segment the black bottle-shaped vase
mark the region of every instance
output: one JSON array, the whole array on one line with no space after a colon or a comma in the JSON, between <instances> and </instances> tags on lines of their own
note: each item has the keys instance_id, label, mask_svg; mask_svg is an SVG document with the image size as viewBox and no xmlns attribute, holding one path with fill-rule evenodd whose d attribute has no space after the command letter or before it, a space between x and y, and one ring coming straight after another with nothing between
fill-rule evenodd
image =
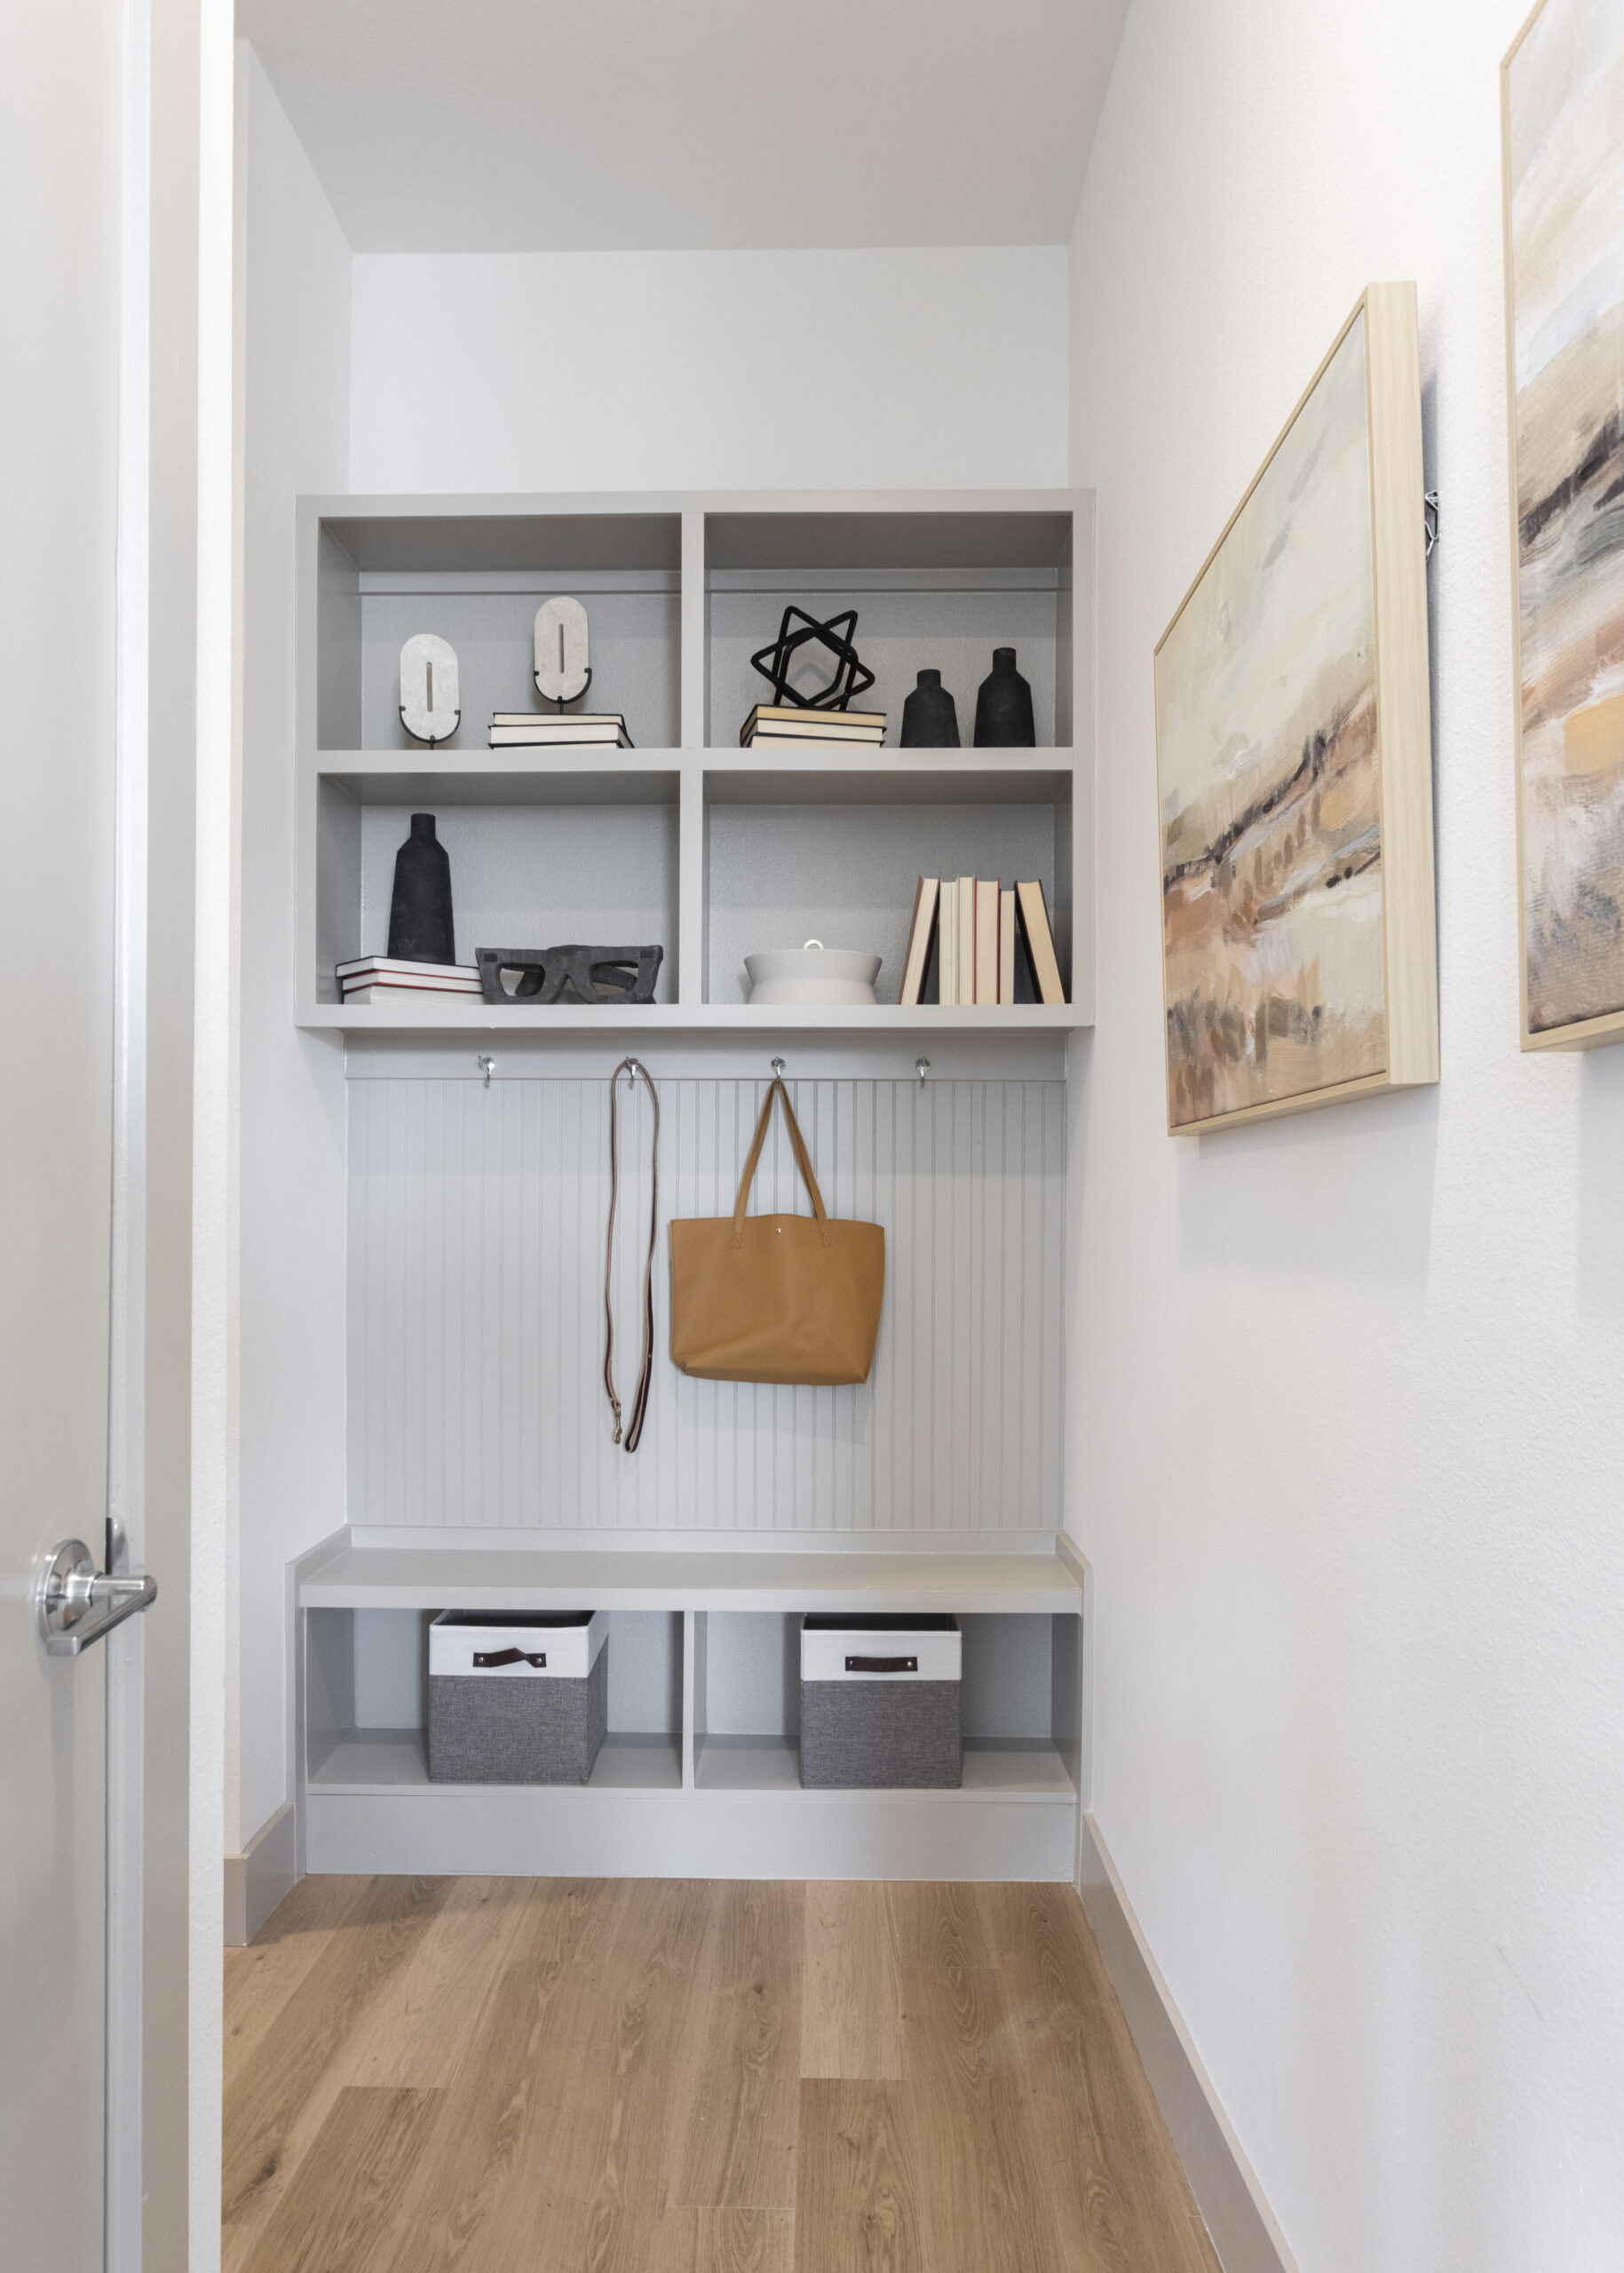
<instances>
[{"instance_id":1,"label":"black bottle-shaped vase","mask_svg":"<svg viewBox=\"0 0 1624 2273\"><path fill-rule=\"evenodd\" d=\"M427 812L411 815L411 835L397 851L391 909L387 953L391 958L448 965L456 962L454 920L448 855L436 837L435 816Z\"/></svg>"},{"instance_id":2,"label":"black bottle-shaped vase","mask_svg":"<svg viewBox=\"0 0 1624 2273\"><path fill-rule=\"evenodd\" d=\"M928 668L918 671L916 687L905 700L899 746L905 748L959 748L961 740L954 696L942 686L940 670Z\"/></svg>"},{"instance_id":3,"label":"black bottle-shaped vase","mask_svg":"<svg viewBox=\"0 0 1624 2273\"><path fill-rule=\"evenodd\" d=\"M978 688L974 737L976 747L1027 748L1035 746L1034 716L1030 685L1016 668L1016 649L1000 646L994 651L994 669Z\"/></svg>"}]
</instances>

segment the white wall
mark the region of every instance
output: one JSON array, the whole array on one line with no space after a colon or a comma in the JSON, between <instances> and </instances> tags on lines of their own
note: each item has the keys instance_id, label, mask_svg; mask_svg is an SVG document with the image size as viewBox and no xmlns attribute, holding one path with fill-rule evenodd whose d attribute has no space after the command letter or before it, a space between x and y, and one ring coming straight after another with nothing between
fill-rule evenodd
<instances>
[{"instance_id":1,"label":"white wall","mask_svg":"<svg viewBox=\"0 0 1624 2273\"><path fill-rule=\"evenodd\" d=\"M243 725L241 1030L240 1462L237 1643L228 1662L227 1845L239 1849L287 1799L286 1564L345 1521L345 1110L341 1038L298 1034L293 1026L294 815L294 497L300 492L347 487L351 254L321 188L252 49L239 43L240 125L246 128Z\"/></svg>"},{"instance_id":2,"label":"white wall","mask_svg":"<svg viewBox=\"0 0 1624 2273\"><path fill-rule=\"evenodd\" d=\"M1066 480L1066 261L1063 247L948 249L511 255L362 255L355 260L351 486L358 491L741 487L1049 486Z\"/></svg>"},{"instance_id":3,"label":"white wall","mask_svg":"<svg viewBox=\"0 0 1624 2273\"><path fill-rule=\"evenodd\" d=\"M1073 478L1099 492L1099 1018L1079 1104L1082 1308L1074 1340L1073 1529L1097 1568L1096 1813L1157 1958L1303 2266L1315 2273L1583 2273L1624 2262L1624 1048L1573 1058L1519 1057L1497 67L1525 0L1372 0L1351 11L1280 0L1134 0L1073 245ZM1432 568L1443 1073L1441 1088L1199 1141L1164 1136L1151 653L1185 588L1365 282L1412 276L1420 283L1429 476L1443 492L1443 544Z\"/></svg>"}]
</instances>

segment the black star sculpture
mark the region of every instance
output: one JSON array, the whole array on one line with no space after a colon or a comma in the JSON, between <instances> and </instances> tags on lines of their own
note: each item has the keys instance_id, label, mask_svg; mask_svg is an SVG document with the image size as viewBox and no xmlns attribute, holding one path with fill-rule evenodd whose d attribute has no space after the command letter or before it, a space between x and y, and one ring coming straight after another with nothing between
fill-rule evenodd
<instances>
[{"instance_id":1,"label":"black star sculpture","mask_svg":"<svg viewBox=\"0 0 1624 2273\"><path fill-rule=\"evenodd\" d=\"M822 622L796 606L786 606L777 640L750 658L753 666L771 681L777 704L816 709L845 710L853 696L864 692L875 683L875 675L862 664L852 644L858 613L853 608ZM798 650L812 643L826 648L836 660L836 676L829 685L812 695L799 693L789 685L788 675ZM791 629L798 618L801 629Z\"/></svg>"}]
</instances>

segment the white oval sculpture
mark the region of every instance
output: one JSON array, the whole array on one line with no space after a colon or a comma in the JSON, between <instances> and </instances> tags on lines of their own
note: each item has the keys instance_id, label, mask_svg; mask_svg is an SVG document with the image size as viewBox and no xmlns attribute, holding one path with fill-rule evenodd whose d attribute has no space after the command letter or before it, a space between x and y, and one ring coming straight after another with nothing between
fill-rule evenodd
<instances>
[{"instance_id":1,"label":"white oval sculpture","mask_svg":"<svg viewBox=\"0 0 1624 2273\"><path fill-rule=\"evenodd\" d=\"M563 705L583 694L590 679L587 614L582 605L573 598L560 597L549 599L537 611L535 622L535 683L543 698Z\"/></svg>"},{"instance_id":2,"label":"white oval sculpture","mask_svg":"<svg viewBox=\"0 0 1624 2273\"><path fill-rule=\"evenodd\" d=\"M457 654L448 643L436 635L425 633L409 638L401 649L400 714L404 729L416 740L432 745L448 740L456 731L460 721L460 692Z\"/></svg>"}]
</instances>

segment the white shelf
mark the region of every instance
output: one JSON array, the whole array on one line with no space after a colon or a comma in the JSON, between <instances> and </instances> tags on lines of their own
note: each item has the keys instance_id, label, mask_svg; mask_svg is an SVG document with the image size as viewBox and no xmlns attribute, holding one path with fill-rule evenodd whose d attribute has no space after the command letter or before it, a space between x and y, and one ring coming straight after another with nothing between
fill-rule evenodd
<instances>
[{"instance_id":1,"label":"white shelf","mask_svg":"<svg viewBox=\"0 0 1624 2273\"><path fill-rule=\"evenodd\" d=\"M1068 1805L1076 1802L1076 1790L1053 1743L1042 1738L966 1739L963 1753L963 1782L959 1788L909 1792L908 1797L944 1803L961 1803L994 1798L1051 1800ZM699 1750L694 1778L699 1792L769 1794L793 1792L797 1797L851 1799L863 1794L804 1794L800 1780L798 1744L780 1736L729 1736L706 1737Z\"/></svg>"},{"instance_id":2,"label":"white shelf","mask_svg":"<svg viewBox=\"0 0 1624 2273\"><path fill-rule=\"evenodd\" d=\"M369 1729L346 1730L309 1777L312 1791L362 1794L419 1794L431 1798L455 1792L503 1793L510 1786L430 1781L424 1730ZM916 1794L942 1803L999 1797L1075 1802L1076 1793L1055 1745L1040 1738L966 1740L963 1786ZM717 1736L704 1738L696 1760L695 1786L697 1792L780 1794L821 1798L823 1794L802 1794L798 1744L792 1738L771 1736ZM681 1752L678 1738L656 1733L612 1732L605 1739L586 1789L603 1791L676 1791L682 1787Z\"/></svg>"},{"instance_id":3,"label":"white shelf","mask_svg":"<svg viewBox=\"0 0 1624 2273\"><path fill-rule=\"evenodd\" d=\"M1087 1030L1088 1021L1070 1005L1018 1004L1010 1006L761 1006L744 1004L560 1005L541 1008L522 1004L497 1007L471 999L442 1007L434 1003L408 1006L312 1004L297 1021L303 1030L341 1030L360 1034L441 1032L551 1034L565 1041L608 1033L628 1035L763 1033L892 1035L973 1034L987 1038L1034 1033L1065 1035Z\"/></svg>"},{"instance_id":4,"label":"white shelf","mask_svg":"<svg viewBox=\"0 0 1624 2273\"><path fill-rule=\"evenodd\" d=\"M559 748L368 750L318 753L313 764L318 780L334 784L360 804L403 804L422 802L440 804L677 804L680 791L680 753L669 750L605 751L579 746Z\"/></svg>"},{"instance_id":5,"label":"white shelf","mask_svg":"<svg viewBox=\"0 0 1624 2273\"><path fill-rule=\"evenodd\" d=\"M430 1781L425 1734L419 1729L348 1730L309 1776L312 1790L373 1794L419 1793L430 1796L463 1791L502 1792L511 1787ZM611 1732L605 1739L586 1790L646 1791L678 1790L683 1781L679 1738L657 1733Z\"/></svg>"},{"instance_id":6,"label":"white shelf","mask_svg":"<svg viewBox=\"0 0 1624 2273\"><path fill-rule=\"evenodd\" d=\"M299 1582L299 1602L304 1608L724 1610L785 1612L829 1611L1081 1613L1081 1580L1055 1550L884 1554L846 1542L828 1552L620 1551L613 1548L345 1548Z\"/></svg>"}]
</instances>

